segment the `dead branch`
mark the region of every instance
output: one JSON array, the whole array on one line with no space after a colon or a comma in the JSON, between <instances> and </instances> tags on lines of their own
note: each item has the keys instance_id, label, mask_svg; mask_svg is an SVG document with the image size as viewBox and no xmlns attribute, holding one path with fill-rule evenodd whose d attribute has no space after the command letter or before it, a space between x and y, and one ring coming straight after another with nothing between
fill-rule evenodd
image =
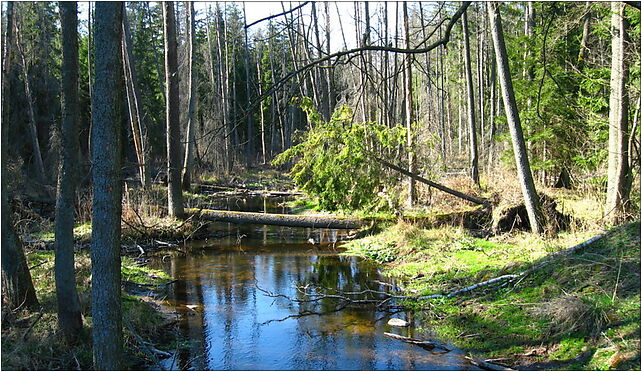
<instances>
[{"instance_id":1,"label":"dead branch","mask_svg":"<svg viewBox=\"0 0 642 372\"><path fill-rule=\"evenodd\" d=\"M485 361L478 359L473 358L469 356L464 357L469 361L469 363L473 365L486 370L497 371L512 371L513 369L506 367L498 365Z\"/></svg>"},{"instance_id":2,"label":"dead branch","mask_svg":"<svg viewBox=\"0 0 642 372\"><path fill-rule=\"evenodd\" d=\"M450 352L451 350L443 345L433 341L425 341L419 340L404 336L392 333L384 332L384 335L394 339L399 340L403 342L419 346L427 350L432 350L436 348L442 349L446 352Z\"/></svg>"},{"instance_id":3,"label":"dead branch","mask_svg":"<svg viewBox=\"0 0 642 372\"><path fill-rule=\"evenodd\" d=\"M28 336L33 329L37 322L43 317L44 313L42 312L39 313L39 314L29 327L25 332L22 337L23 341L27 339Z\"/></svg>"}]
</instances>

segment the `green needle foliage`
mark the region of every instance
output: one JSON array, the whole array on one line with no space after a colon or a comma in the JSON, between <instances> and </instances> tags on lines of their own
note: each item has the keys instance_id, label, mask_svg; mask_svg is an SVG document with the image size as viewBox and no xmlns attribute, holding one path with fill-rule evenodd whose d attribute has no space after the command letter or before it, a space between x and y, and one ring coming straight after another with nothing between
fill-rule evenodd
<instances>
[{"instance_id":1,"label":"green needle foliage","mask_svg":"<svg viewBox=\"0 0 642 372\"><path fill-rule=\"evenodd\" d=\"M280 154L274 160L274 165L281 165L291 161L295 162L290 174L299 188L317 197L321 208L328 210L376 210L393 209L398 205L397 197L391 190L398 182L398 177L384 169L372 159L370 154L375 154L379 157L388 158L394 155L405 143L406 129L401 126L389 127L372 122L360 123L353 122L353 110L347 106L341 106L336 109L328 122L323 121L321 115L316 111L310 98L295 99L306 113L312 129L302 135L301 142ZM381 192L385 193L387 197L382 198Z\"/></svg>"}]
</instances>

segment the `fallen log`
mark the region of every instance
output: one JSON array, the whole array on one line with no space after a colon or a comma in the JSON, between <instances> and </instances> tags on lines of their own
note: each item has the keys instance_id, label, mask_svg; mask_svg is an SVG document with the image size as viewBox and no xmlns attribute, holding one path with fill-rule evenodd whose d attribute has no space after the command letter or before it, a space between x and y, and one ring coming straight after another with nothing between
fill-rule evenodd
<instances>
[{"instance_id":1,"label":"fallen log","mask_svg":"<svg viewBox=\"0 0 642 372\"><path fill-rule=\"evenodd\" d=\"M192 215L203 220L244 224L275 225L281 226L341 229L352 229L359 228L367 224L367 220L351 217L345 217L326 215L302 215L274 214L250 212L227 211L223 210L200 209L190 208L185 211L187 215Z\"/></svg>"}]
</instances>

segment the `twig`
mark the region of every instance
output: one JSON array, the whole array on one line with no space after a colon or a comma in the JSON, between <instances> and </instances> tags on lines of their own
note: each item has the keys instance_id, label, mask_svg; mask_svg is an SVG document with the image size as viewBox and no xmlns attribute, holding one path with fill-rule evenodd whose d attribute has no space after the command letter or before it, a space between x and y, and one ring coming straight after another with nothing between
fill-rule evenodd
<instances>
[{"instance_id":1,"label":"twig","mask_svg":"<svg viewBox=\"0 0 642 372\"><path fill-rule=\"evenodd\" d=\"M126 326L131 334L132 334L139 344L144 347L154 362L158 367L161 370L165 370L161 364L155 353L151 350L147 343L143 341L143 339L137 334L136 333L133 328L129 321L123 317L123 321Z\"/></svg>"},{"instance_id":2,"label":"twig","mask_svg":"<svg viewBox=\"0 0 642 372\"><path fill-rule=\"evenodd\" d=\"M40 312L36 319L35 319L29 327L25 332L22 337L23 341L27 339L28 336L38 321L43 317L44 313L42 312Z\"/></svg>"}]
</instances>

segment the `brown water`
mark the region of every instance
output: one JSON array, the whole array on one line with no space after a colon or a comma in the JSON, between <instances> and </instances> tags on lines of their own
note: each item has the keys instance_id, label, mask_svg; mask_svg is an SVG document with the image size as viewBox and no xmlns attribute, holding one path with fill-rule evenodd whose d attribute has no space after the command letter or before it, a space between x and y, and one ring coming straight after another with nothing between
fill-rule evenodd
<instances>
[{"instance_id":1,"label":"brown water","mask_svg":"<svg viewBox=\"0 0 642 372\"><path fill-rule=\"evenodd\" d=\"M306 284L351 291L367 289L383 290L390 289L378 282L387 281L373 265L354 257L338 256L340 249L334 244L348 232L340 230L290 228L217 224L212 231L228 231L228 235L192 245L190 255L154 260L151 266L165 270L178 280L168 298L168 302L179 314L181 331L190 345L162 363L166 369L219 370L420 370L473 369L457 350L443 355L435 355L419 347L388 338L382 333L389 332L419 338L427 336L415 332L413 327L399 328L388 326L387 321L392 316L420 322L410 314L402 313L391 314L368 307L351 307L335 312L337 301L326 299L317 304L300 304L285 298L269 297L264 291L281 294L294 298L302 298L296 286ZM298 317L304 311L324 314ZM305 243L311 237L317 244Z\"/></svg>"}]
</instances>

